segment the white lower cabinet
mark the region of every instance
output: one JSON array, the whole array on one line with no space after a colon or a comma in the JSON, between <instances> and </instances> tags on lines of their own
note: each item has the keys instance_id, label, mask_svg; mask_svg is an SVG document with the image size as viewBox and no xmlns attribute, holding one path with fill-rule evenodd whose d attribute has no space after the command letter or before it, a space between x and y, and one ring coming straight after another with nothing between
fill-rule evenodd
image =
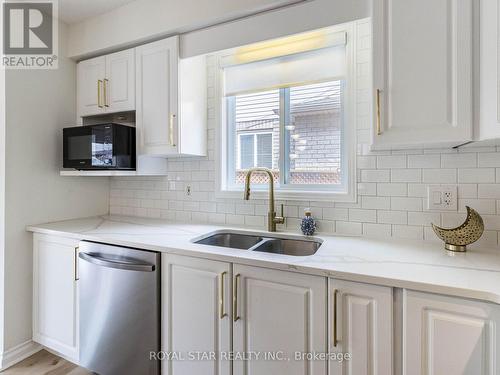
<instances>
[{"instance_id":1,"label":"white lower cabinet","mask_svg":"<svg viewBox=\"0 0 500 375\"><path fill-rule=\"evenodd\" d=\"M496 375L500 374L498 362L500 343L500 309L498 305L463 299L405 290L403 294L403 347L402 354L403 374L408 375Z\"/></svg>"},{"instance_id":2,"label":"white lower cabinet","mask_svg":"<svg viewBox=\"0 0 500 375\"><path fill-rule=\"evenodd\" d=\"M325 277L170 254L162 254L162 322L161 348L166 357L162 364L162 374L173 375L389 375L500 375L498 362L500 343L500 306L496 304L434 294L334 279ZM33 340L78 364L78 240L52 235L34 234L33 296Z\"/></svg>"},{"instance_id":3,"label":"white lower cabinet","mask_svg":"<svg viewBox=\"0 0 500 375\"><path fill-rule=\"evenodd\" d=\"M212 360L205 358L193 358L189 356L202 352L215 353L230 351L231 328L231 316L230 312L231 304L231 267L230 263L221 262L174 255L163 255L162 260L162 351L169 353L177 353L179 357L166 358L162 363L162 373L170 375L191 375L195 374L212 375L230 375L230 361L217 359Z\"/></svg>"},{"instance_id":4,"label":"white lower cabinet","mask_svg":"<svg viewBox=\"0 0 500 375\"><path fill-rule=\"evenodd\" d=\"M78 240L56 236L34 234L33 291L33 340L75 362L78 362L78 306L77 279L77 262Z\"/></svg>"},{"instance_id":5,"label":"white lower cabinet","mask_svg":"<svg viewBox=\"0 0 500 375\"><path fill-rule=\"evenodd\" d=\"M163 307L162 320L162 351L179 358L166 358L163 362L162 373L170 375L191 375L195 374L212 375L261 375L265 374L282 375L326 375L327 361L294 360L294 352L326 352L326 278L248 266L234 265L227 263L173 255L164 255L162 262L163 271L162 288ZM197 357L200 352L216 353L216 360ZM249 360L240 360L242 354L254 356ZM257 354L261 356L259 361L254 359ZM231 359L231 350L235 358Z\"/></svg>"},{"instance_id":6,"label":"white lower cabinet","mask_svg":"<svg viewBox=\"0 0 500 375\"><path fill-rule=\"evenodd\" d=\"M326 315L326 278L289 272L234 264L233 269L234 276L233 347L234 352L271 353L281 352L276 360L266 359L246 361L234 360L234 375L322 375L327 373L327 360L295 360L295 353L326 353L327 328ZM279 360L286 356L291 360Z\"/></svg>"},{"instance_id":7,"label":"white lower cabinet","mask_svg":"<svg viewBox=\"0 0 500 375\"><path fill-rule=\"evenodd\" d=\"M333 279L329 279L329 344L330 350L329 375L389 375L393 373L392 369L393 361L392 348L393 326L392 319L393 303L392 288L367 284L351 282ZM352 357L346 361L345 357L348 353Z\"/></svg>"}]
</instances>

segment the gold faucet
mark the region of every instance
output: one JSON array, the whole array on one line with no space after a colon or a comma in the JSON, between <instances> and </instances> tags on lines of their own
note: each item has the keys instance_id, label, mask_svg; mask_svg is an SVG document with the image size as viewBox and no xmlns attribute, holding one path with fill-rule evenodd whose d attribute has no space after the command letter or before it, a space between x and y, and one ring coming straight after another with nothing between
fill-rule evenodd
<instances>
[{"instance_id":1,"label":"gold faucet","mask_svg":"<svg viewBox=\"0 0 500 375\"><path fill-rule=\"evenodd\" d=\"M286 221L283 215L283 204L281 204L281 216L277 216L275 211L274 190L274 182L273 175L271 169L259 167L255 168L249 169L246 175L245 180L245 186L244 199L249 201L250 195L250 182L251 176L253 172L263 172L268 174L269 180L269 198L268 221L268 232L276 232L276 224L282 224Z\"/></svg>"}]
</instances>

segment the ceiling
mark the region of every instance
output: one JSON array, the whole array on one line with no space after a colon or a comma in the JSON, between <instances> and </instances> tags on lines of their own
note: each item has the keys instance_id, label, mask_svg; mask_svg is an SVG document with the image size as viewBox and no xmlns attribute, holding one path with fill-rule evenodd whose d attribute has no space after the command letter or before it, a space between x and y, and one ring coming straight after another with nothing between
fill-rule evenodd
<instances>
[{"instance_id":1,"label":"ceiling","mask_svg":"<svg viewBox=\"0 0 500 375\"><path fill-rule=\"evenodd\" d=\"M83 20L109 11L131 2L135 0L59 0L59 18L63 21L69 24L77 23Z\"/></svg>"}]
</instances>

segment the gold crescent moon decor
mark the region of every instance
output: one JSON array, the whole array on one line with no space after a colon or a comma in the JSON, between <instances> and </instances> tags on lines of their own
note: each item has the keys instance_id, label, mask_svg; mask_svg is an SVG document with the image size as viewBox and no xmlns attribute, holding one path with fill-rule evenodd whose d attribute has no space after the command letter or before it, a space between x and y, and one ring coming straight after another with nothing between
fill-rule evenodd
<instances>
[{"instance_id":1,"label":"gold crescent moon decor","mask_svg":"<svg viewBox=\"0 0 500 375\"><path fill-rule=\"evenodd\" d=\"M481 237L484 231L484 225L482 217L473 209L467 206L466 205L467 213L467 217L464 223L457 227L448 229L439 227L431 223L433 229L437 236L445 242L445 249L450 251L459 252L466 252L466 246L475 242Z\"/></svg>"}]
</instances>

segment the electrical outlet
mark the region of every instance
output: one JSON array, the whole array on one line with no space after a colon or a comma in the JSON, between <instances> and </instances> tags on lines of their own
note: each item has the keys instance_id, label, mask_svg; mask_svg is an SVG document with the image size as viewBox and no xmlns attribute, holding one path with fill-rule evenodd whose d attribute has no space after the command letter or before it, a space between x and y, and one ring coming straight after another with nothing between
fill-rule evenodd
<instances>
[{"instance_id":1,"label":"electrical outlet","mask_svg":"<svg viewBox=\"0 0 500 375\"><path fill-rule=\"evenodd\" d=\"M428 191L427 198L427 209L435 211L457 211L457 186L453 185L429 185L427 191Z\"/></svg>"},{"instance_id":2,"label":"electrical outlet","mask_svg":"<svg viewBox=\"0 0 500 375\"><path fill-rule=\"evenodd\" d=\"M192 186L188 185L186 187L186 194L187 196L191 196L191 187Z\"/></svg>"}]
</instances>

